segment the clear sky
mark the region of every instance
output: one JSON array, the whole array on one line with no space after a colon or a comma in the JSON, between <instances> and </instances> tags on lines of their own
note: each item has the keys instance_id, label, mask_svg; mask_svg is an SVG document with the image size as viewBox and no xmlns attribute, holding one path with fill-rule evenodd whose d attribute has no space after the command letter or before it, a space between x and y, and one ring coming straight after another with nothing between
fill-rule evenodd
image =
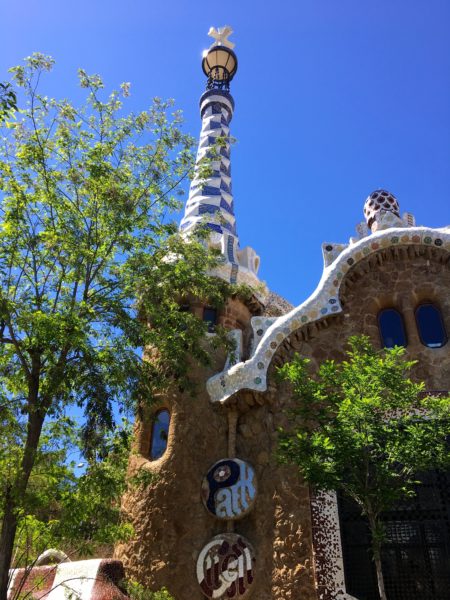
<instances>
[{"instance_id":1,"label":"clear sky","mask_svg":"<svg viewBox=\"0 0 450 600\"><path fill-rule=\"evenodd\" d=\"M208 27L231 24L240 66L231 90L237 104L231 132L238 140L232 151L232 170L238 232L242 246L251 245L261 256L260 276L276 291L297 305L315 289L322 271L321 242L347 242L361 218L364 200L371 191L381 186L396 194L402 210L414 213L418 223L436 227L450 224L450 2L446 0L281 0L266 3L249 0L214 2L191 0L77 0L71 3L60 0L0 0L0 81L7 78L7 69L36 50L53 55L58 65L45 83L47 94L75 99L78 95L76 72L78 67L103 76L108 89L128 80L132 83L131 109L144 109L152 96L173 97L186 116L186 130L197 137L200 127L197 103L206 83L200 67L202 50L209 45Z\"/></svg>"}]
</instances>

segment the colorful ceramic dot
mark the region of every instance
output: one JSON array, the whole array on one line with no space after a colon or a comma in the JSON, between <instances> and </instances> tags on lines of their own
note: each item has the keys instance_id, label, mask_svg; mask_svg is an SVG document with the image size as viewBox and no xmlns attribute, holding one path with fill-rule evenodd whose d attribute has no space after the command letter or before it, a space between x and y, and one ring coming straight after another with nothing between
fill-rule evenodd
<instances>
[{"instance_id":1,"label":"colorful ceramic dot","mask_svg":"<svg viewBox=\"0 0 450 600\"><path fill-rule=\"evenodd\" d=\"M257 366L260 370L264 369L264 365L265 367L264 363L260 362L258 362Z\"/></svg>"},{"instance_id":2,"label":"colorful ceramic dot","mask_svg":"<svg viewBox=\"0 0 450 600\"><path fill-rule=\"evenodd\" d=\"M439 238L437 239L436 239L434 243L435 243L436 246L442 246L443 242L443 240Z\"/></svg>"},{"instance_id":3,"label":"colorful ceramic dot","mask_svg":"<svg viewBox=\"0 0 450 600\"><path fill-rule=\"evenodd\" d=\"M254 379L254 383L258 385L261 384L261 380L262 381L260 377L257 377Z\"/></svg>"},{"instance_id":4,"label":"colorful ceramic dot","mask_svg":"<svg viewBox=\"0 0 450 600\"><path fill-rule=\"evenodd\" d=\"M260 336L262 336L263 332L263 329L258 329L257 331L257 335Z\"/></svg>"},{"instance_id":5,"label":"colorful ceramic dot","mask_svg":"<svg viewBox=\"0 0 450 600\"><path fill-rule=\"evenodd\" d=\"M324 315L325 314L328 312L328 309L324 307L325 308L322 308L320 312Z\"/></svg>"},{"instance_id":6,"label":"colorful ceramic dot","mask_svg":"<svg viewBox=\"0 0 450 600\"><path fill-rule=\"evenodd\" d=\"M270 343L270 347L274 349L277 348L277 343L273 341L273 342Z\"/></svg>"},{"instance_id":7,"label":"colorful ceramic dot","mask_svg":"<svg viewBox=\"0 0 450 600\"><path fill-rule=\"evenodd\" d=\"M430 244L432 242L432 238L428 236L427 235L424 239L424 243L426 244Z\"/></svg>"},{"instance_id":8,"label":"colorful ceramic dot","mask_svg":"<svg viewBox=\"0 0 450 600\"><path fill-rule=\"evenodd\" d=\"M301 322L303 323L307 322L308 319L307 316L302 316L301 318Z\"/></svg>"}]
</instances>

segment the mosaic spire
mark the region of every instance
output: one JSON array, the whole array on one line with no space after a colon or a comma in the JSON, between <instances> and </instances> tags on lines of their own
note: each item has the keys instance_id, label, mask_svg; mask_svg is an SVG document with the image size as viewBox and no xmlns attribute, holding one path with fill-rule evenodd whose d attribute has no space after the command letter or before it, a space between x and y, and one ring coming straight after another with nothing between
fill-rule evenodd
<instances>
[{"instance_id":1,"label":"mosaic spire","mask_svg":"<svg viewBox=\"0 0 450 600\"><path fill-rule=\"evenodd\" d=\"M187 232L191 231L198 225L204 223L213 231L231 238L230 245L233 253L228 257L235 263L235 253L238 243L234 211L231 178L230 149L230 133L229 124L232 118L234 105L233 99L229 93L221 90L209 90L202 95L200 102L200 109L202 120L202 125L196 162L198 166L196 175L191 184L189 196L185 209L185 214L180 225L181 230ZM200 179L199 168L203 160L214 157L207 177Z\"/></svg>"},{"instance_id":2,"label":"mosaic spire","mask_svg":"<svg viewBox=\"0 0 450 600\"><path fill-rule=\"evenodd\" d=\"M209 246L219 249L225 258L218 270L217 275L233 283L244 282L252 286L261 285L256 275L259 267L259 258L253 249L249 248L240 249L237 233L232 190L230 152L230 123L233 117L234 101L229 91L229 84L237 70L237 58L232 50L233 44L226 39L233 32L229 26L217 30L210 28L210 34L216 40L203 56L202 68L207 78L207 89L200 98L200 113L202 124L196 161L196 169L185 208L185 213L180 225L180 231L190 236L200 224L212 230L208 240ZM209 161L206 176L202 173L204 162Z\"/></svg>"}]
</instances>

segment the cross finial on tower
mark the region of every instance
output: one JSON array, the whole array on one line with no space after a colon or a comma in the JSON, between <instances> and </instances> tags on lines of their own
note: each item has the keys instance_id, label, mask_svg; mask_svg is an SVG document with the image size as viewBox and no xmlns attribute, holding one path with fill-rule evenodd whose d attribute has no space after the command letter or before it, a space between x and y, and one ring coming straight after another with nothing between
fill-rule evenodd
<instances>
[{"instance_id":1,"label":"cross finial on tower","mask_svg":"<svg viewBox=\"0 0 450 600\"><path fill-rule=\"evenodd\" d=\"M235 44L227 39L233 32L232 28L227 25L217 29L214 27L210 27L209 32L208 30L208 35L212 37L216 40L212 45L222 45L232 49L234 48Z\"/></svg>"}]
</instances>

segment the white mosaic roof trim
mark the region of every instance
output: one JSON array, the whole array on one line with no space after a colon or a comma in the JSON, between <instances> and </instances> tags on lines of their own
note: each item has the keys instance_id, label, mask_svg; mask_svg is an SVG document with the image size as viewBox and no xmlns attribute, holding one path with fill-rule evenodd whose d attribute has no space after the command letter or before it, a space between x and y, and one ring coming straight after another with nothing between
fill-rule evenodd
<instances>
[{"instance_id":1,"label":"white mosaic roof trim","mask_svg":"<svg viewBox=\"0 0 450 600\"><path fill-rule=\"evenodd\" d=\"M267 390L267 371L273 356L285 339L294 331L309 323L313 323L325 317L342 312L339 297L341 283L347 272L366 257L384 248L395 246L419 245L440 247L450 251L450 227L435 229L423 227L406 228L402 227L382 230L362 239L346 248L338 256L335 261L325 268L317 288L308 299L290 312L274 320L263 317L253 317L252 324L256 340L251 358L215 375L208 380L207 387L212 402L224 402L241 389L249 389L262 392Z\"/></svg>"}]
</instances>

